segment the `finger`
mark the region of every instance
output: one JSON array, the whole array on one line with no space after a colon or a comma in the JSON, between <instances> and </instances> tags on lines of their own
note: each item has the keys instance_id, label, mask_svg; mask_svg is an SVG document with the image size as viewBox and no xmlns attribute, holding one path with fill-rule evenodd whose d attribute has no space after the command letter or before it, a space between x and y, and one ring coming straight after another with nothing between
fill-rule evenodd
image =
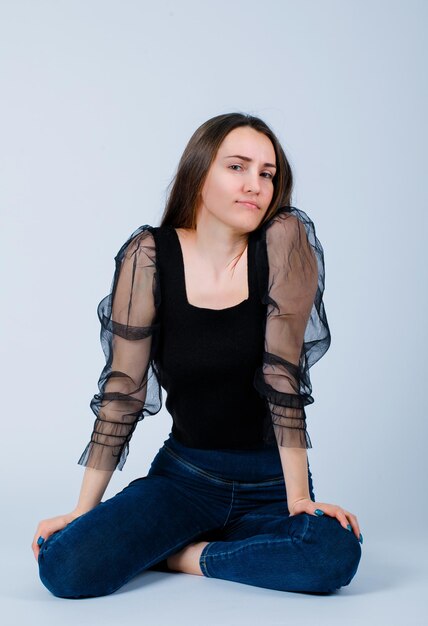
<instances>
[{"instance_id":1,"label":"finger","mask_svg":"<svg viewBox=\"0 0 428 626\"><path fill-rule=\"evenodd\" d=\"M355 534L357 538L358 540L360 536L360 529L357 518L356 516L350 513L348 513L348 516L350 520L350 523Z\"/></svg>"},{"instance_id":2,"label":"finger","mask_svg":"<svg viewBox=\"0 0 428 626\"><path fill-rule=\"evenodd\" d=\"M37 562L40 550L40 544L39 546L37 542L35 543L33 543L32 546L33 553L36 560Z\"/></svg>"},{"instance_id":3,"label":"finger","mask_svg":"<svg viewBox=\"0 0 428 626\"><path fill-rule=\"evenodd\" d=\"M325 511L324 510L319 508L315 508L312 513L312 514L316 516L320 516L325 515Z\"/></svg>"},{"instance_id":4,"label":"finger","mask_svg":"<svg viewBox=\"0 0 428 626\"><path fill-rule=\"evenodd\" d=\"M348 517L345 516L346 522L346 527L348 531L353 532L358 540L360 541L360 533L359 528L357 523L356 525L352 515L348 513Z\"/></svg>"},{"instance_id":5,"label":"finger","mask_svg":"<svg viewBox=\"0 0 428 626\"><path fill-rule=\"evenodd\" d=\"M34 536L32 544L32 547L35 548L40 545L39 537L40 538L41 537L46 540L47 534L46 532L39 529Z\"/></svg>"},{"instance_id":6,"label":"finger","mask_svg":"<svg viewBox=\"0 0 428 626\"><path fill-rule=\"evenodd\" d=\"M342 510L338 510L336 513L336 517L344 528L349 531L348 524L348 519L344 512Z\"/></svg>"},{"instance_id":7,"label":"finger","mask_svg":"<svg viewBox=\"0 0 428 626\"><path fill-rule=\"evenodd\" d=\"M331 505L323 503L318 503L318 505L313 511L314 514L319 516L323 515L334 516L336 507L335 505Z\"/></svg>"},{"instance_id":8,"label":"finger","mask_svg":"<svg viewBox=\"0 0 428 626\"><path fill-rule=\"evenodd\" d=\"M49 535L50 534L48 531L44 531L41 527L38 527L36 534L34 536L33 541L31 546L36 560L38 560L41 545L42 545Z\"/></svg>"},{"instance_id":9,"label":"finger","mask_svg":"<svg viewBox=\"0 0 428 626\"><path fill-rule=\"evenodd\" d=\"M36 549L37 547L34 542L34 539L31 545L31 548L33 552L35 558L37 558L37 549Z\"/></svg>"},{"instance_id":10,"label":"finger","mask_svg":"<svg viewBox=\"0 0 428 626\"><path fill-rule=\"evenodd\" d=\"M37 559L39 550L39 546L37 543L37 539L39 535L37 532L33 539L31 546L31 548L33 552L36 559Z\"/></svg>"}]
</instances>

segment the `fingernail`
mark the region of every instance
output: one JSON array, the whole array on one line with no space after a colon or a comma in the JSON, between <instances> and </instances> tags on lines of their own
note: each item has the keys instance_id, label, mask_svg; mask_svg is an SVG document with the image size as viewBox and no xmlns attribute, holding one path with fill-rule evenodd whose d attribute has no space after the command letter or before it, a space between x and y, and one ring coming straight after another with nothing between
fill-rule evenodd
<instances>
[{"instance_id":1,"label":"fingernail","mask_svg":"<svg viewBox=\"0 0 428 626\"><path fill-rule=\"evenodd\" d=\"M313 512L318 516L320 516L324 515L324 512L319 509L317 509Z\"/></svg>"},{"instance_id":2,"label":"fingernail","mask_svg":"<svg viewBox=\"0 0 428 626\"><path fill-rule=\"evenodd\" d=\"M359 542L360 541L362 545L363 543L363 537L361 533L360 532L359 538Z\"/></svg>"},{"instance_id":3,"label":"fingernail","mask_svg":"<svg viewBox=\"0 0 428 626\"><path fill-rule=\"evenodd\" d=\"M347 528L349 531L352 531L352 526L349 524L348 523Z\"/></svg>"},{"instance_id":4,"label":"fingernail","mask_svg":"<svg viewBox=\"0 0 428 626\"><path fill-rule=\"evenodd\" d=\"M37 539L37 543L40 547L43 544L44 540L45 539L41 536L39 536L39 538Z\"/></svg>"}]
</instances>

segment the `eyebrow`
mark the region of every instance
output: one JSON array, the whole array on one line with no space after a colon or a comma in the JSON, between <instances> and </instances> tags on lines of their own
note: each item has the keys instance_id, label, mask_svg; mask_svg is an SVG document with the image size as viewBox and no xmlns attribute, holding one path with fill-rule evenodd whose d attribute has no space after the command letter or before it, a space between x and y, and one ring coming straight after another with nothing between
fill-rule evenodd
<instances>
[{"instance_id":1,"label":"eyebrow","mask_svg":"<svg viewBox=\"0 0 428 626\"><path fill-rule=\"evenodd\" d=\"M239 158L245 161L250 162L252 161L252 159L246 156L240 155L230 155L223 158ZM276 170L276 165L271 163L264 163L264 166L271 167L275 168Z\"/></svg>"}]
</instances>

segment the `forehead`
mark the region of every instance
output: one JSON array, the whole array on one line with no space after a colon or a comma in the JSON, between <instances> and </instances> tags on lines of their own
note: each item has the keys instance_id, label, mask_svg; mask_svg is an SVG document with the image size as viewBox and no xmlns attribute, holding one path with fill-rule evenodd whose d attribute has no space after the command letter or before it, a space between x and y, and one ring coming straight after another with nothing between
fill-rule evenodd
<instances>
[{"instance_id":1,"label":"forehead","mask_svg":"<svg viewBox=\"0 0 428 626\"><path fill-rule=\"evenodd\" d=\"M223 157L227 155L241 154L253 158L258 158L275 163L275 153L273 145L271 141L265 134L250 127L238 127L229 132L221 144L218 151L218 156Z\"/></svg>"}]
</instances>

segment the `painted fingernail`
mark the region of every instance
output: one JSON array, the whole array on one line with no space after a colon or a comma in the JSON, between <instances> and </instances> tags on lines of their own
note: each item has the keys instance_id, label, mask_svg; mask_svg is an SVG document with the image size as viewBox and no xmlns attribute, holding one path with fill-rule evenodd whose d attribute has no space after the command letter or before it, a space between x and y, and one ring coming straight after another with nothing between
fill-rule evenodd
<instances>
[{"instance_id":1,"label":"painted fingernail","mask_svg":"<svg viewBox=\"0 0 428 626\"><path fill-rule=\"evenodd\" d=\"M352 531L352 526L349 524L348 523L347 528L349 531Z\"/></svg>"},{"instance_id":2,"label":"painted fingernail","mask_svg":"<svg viewBox=\"0 0 428 626\"><path fill-rule=\"evenodd\" d=\"M324 513L322 510L318 509L317 508L314 512L317 516L321 516L325 514Z\"/></svg>"},{"instance_id":3,"label":"painted fingernail","mask_svg":"<svg viewBox=\"0 0 428 626\"><path fill-rule=\"evenodd\" d=\"M362 545L363 543L363 537L361 533L360 532L359 538L359 542L360 541Z\"/></svg>"},{"instance_id":4,"label":"painted fingernail","mask_svg":"<svg viewBox=\"0 0 428 626\"><path fill-rule=\"evenodd\" d=\"M44 540L45 539L41 536L39 536L39 538L37 539L37 543L40 547L43 544Z\"/></svg>"}]
</instances>

